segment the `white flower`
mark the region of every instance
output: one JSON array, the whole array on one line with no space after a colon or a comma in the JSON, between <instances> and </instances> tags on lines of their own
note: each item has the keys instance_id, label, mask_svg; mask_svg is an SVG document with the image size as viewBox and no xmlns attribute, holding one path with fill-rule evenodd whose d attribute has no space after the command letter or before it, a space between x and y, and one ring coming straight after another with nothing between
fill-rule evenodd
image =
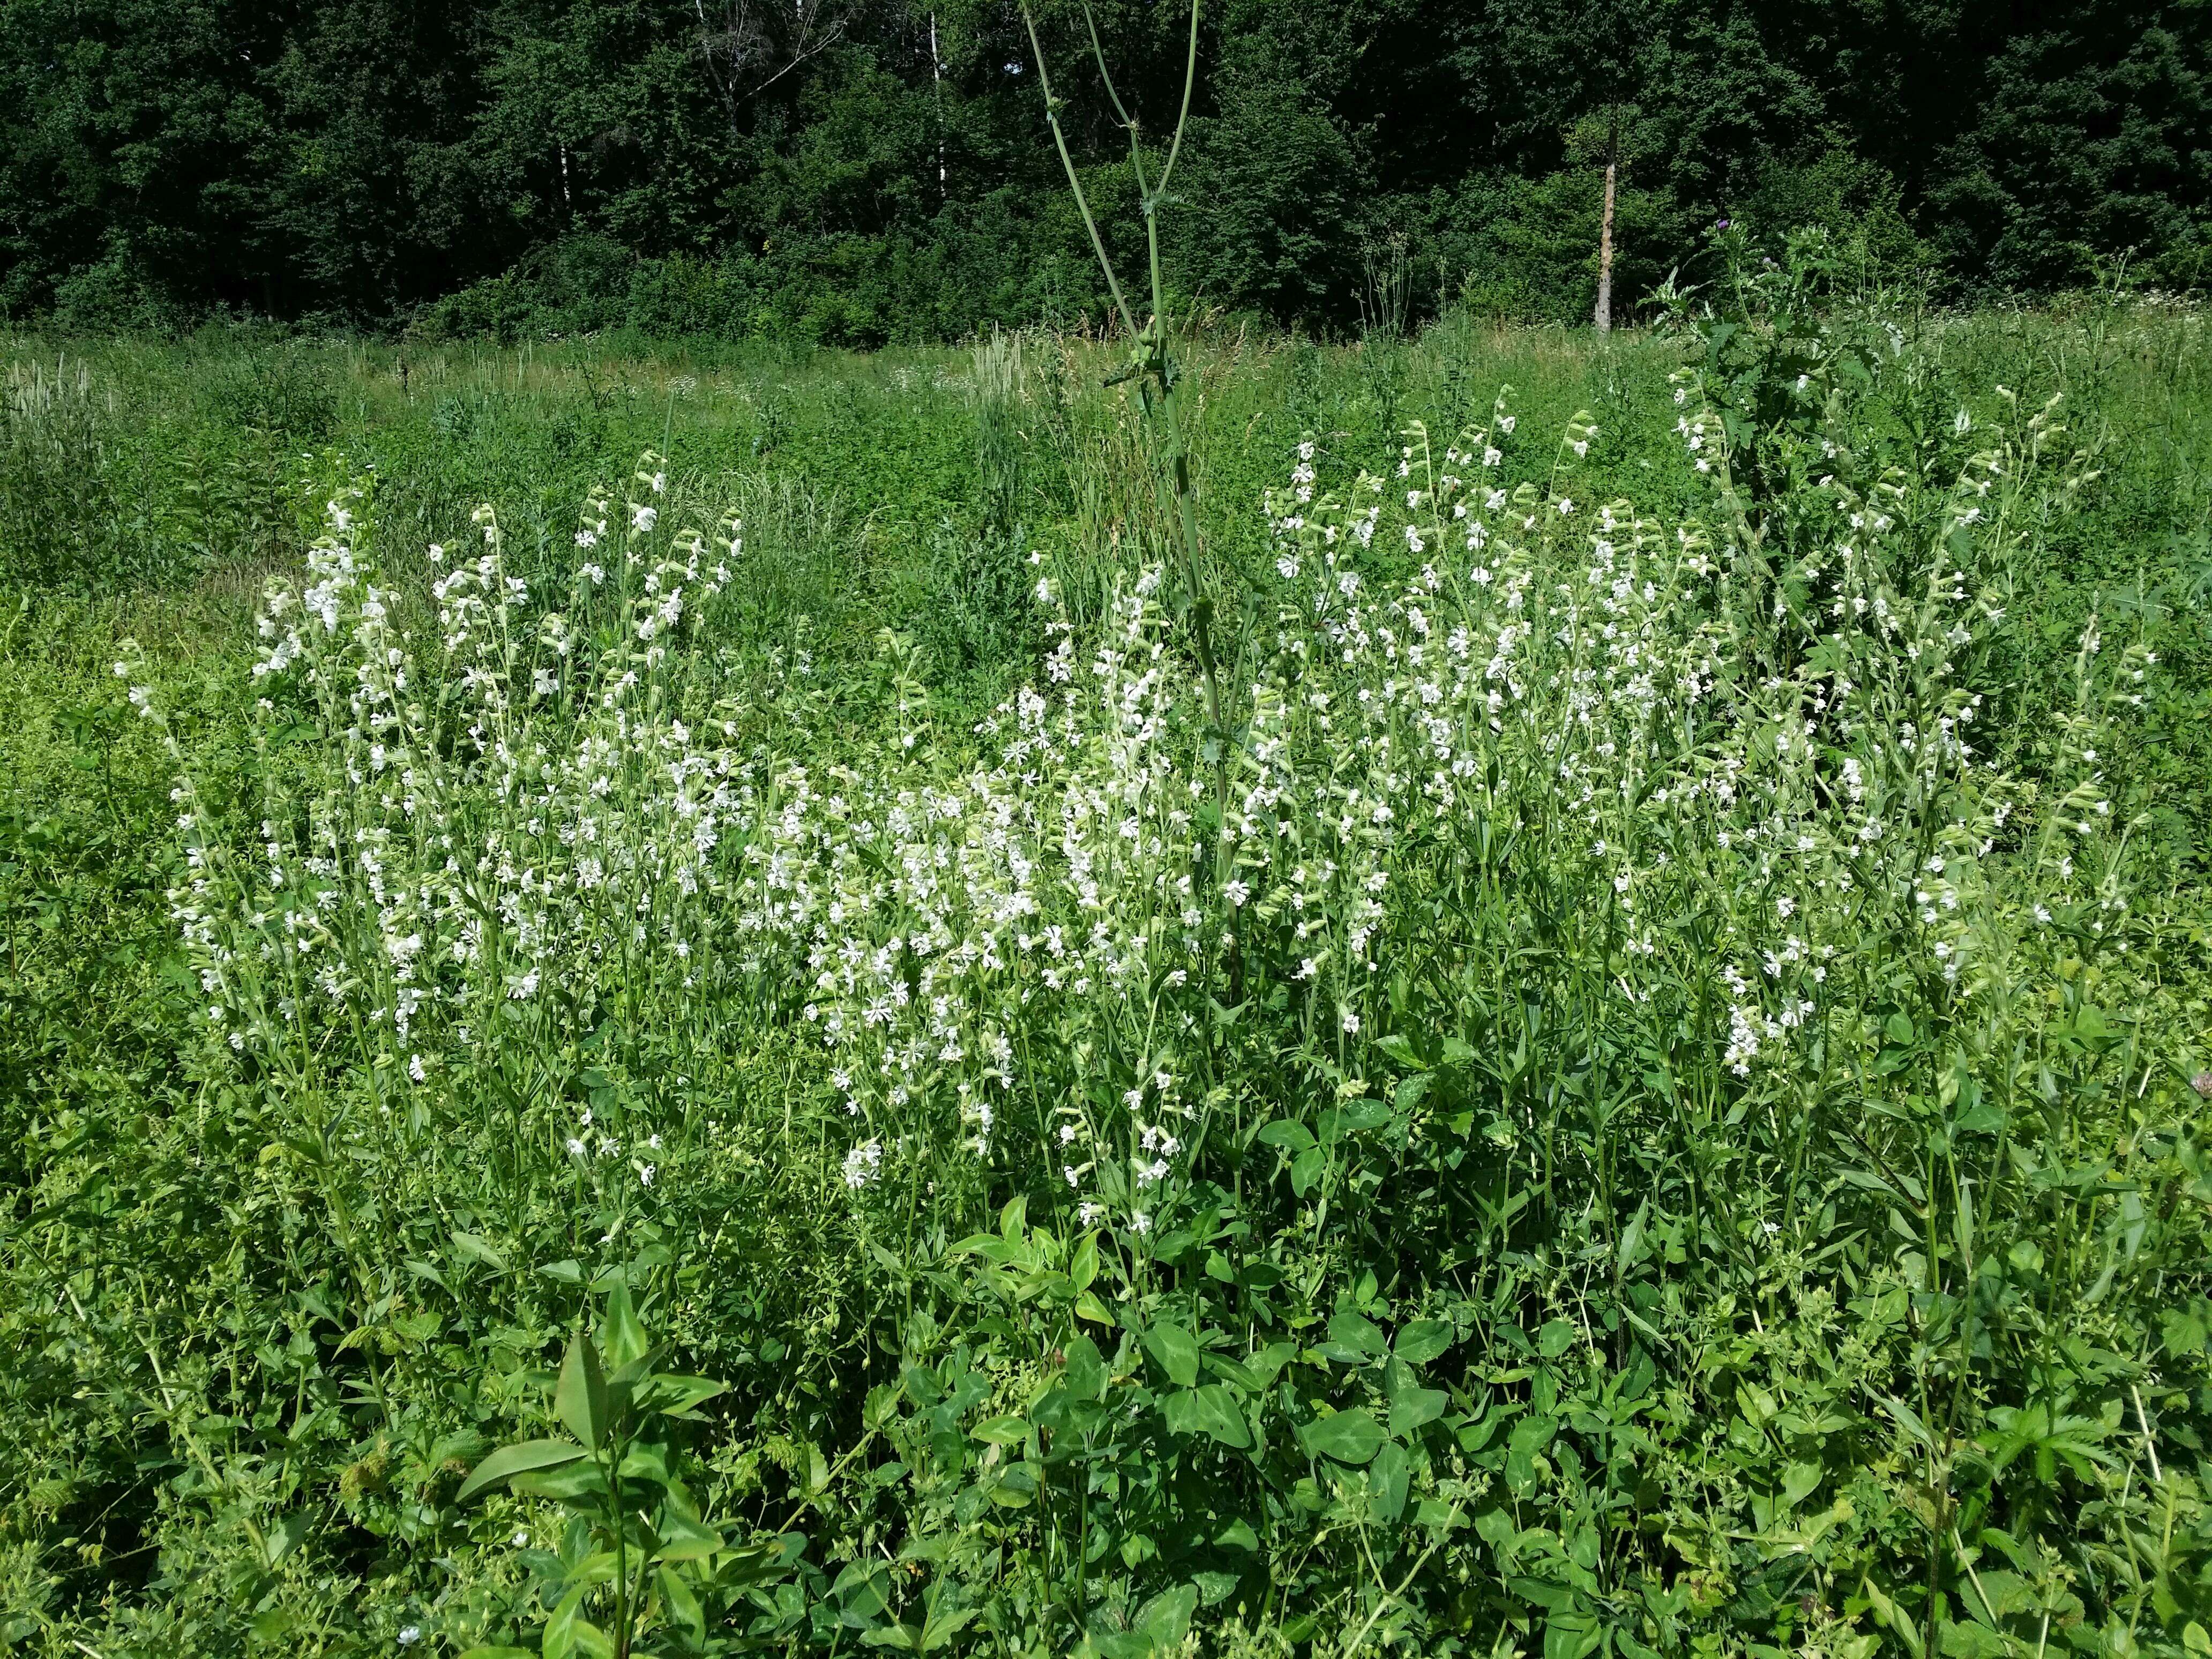
<instances>
[{"instance_id":1,"label":"white flower","mask_svg":"<svg viewBox=\"0 0 2212 1659\"><path fill-rule=\"evenodd\" d=\"M657 509L648 505L637 505L633 507L633 529L639 533L650 533L657 523Z\"/></svg>"},{"instance_id":2,"label":"white flower","mask_svg":"<svg viewBox=\"0 0 2212 1659\"><path fill-rule=\"evenodd\" d=\"M1241 879L1232 879L1225 884L1224 890L1224 895L1234 907L1242 907L1250 896L1250 887Z\"/></svg>"},{"instance_id":3,"label":"white flower","mask_svg":"<svg viewBox=\"0 0 2212 1659\"><path fill-rule=\"evenodd\" d=\"M586 1143L579 1138L571 1136L566 1142L566 1149L572 1157L582 1157L586 1153Z\"/></svg>"},{"instance_id":4,"label":"white flower","mask_svg":"<svg viewBox=\"0 0 2212 1659\"><path fill-rule=\"evenodd\" d=\"M1341 1024L1343 1030L1347 1034L1357 1035L1361 1028L1361 1023L1358 1014L1350 1010L1344 1010L1341 1015Z\"/></svg>"},{"instance_id":5,"label":"white flower","mask_svg":"<svg viewBox=\"0 0 2212 1659\"><path fill-rule=\"evenodd\" d=\"M401 1646L411 1646L421 1639L422 1631L420 1626L410 1624L401 1628L397 1633L397 1638Z\"/></svg>"},{"instance_id":6,"label":"white flower","mask_svg":"<svg viewBox=\"0 0 2212 1659\"><path fill-rule=\"evenodd\" d=\"M843 1178L848 1188L857 1191L871 1184L879 1176L884 1152L878 1140L872 1139L850 1149L843 1163Z\"/></svg>"}]
</instances>

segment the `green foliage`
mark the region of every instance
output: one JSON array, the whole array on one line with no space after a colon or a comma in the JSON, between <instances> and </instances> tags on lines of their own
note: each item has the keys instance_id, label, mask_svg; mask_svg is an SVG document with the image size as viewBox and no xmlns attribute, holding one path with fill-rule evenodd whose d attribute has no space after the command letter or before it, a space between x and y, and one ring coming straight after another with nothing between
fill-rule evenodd
<instances>
[{"instance_id":1,"label":"green foliage","mask_svg":"<svg viewBox=\"0 0 2212 1659\"><path fill-rule=\"evenodd\" d=\"M726 0L480 0L414 10L375 0L317 0L278 9L224 0L17 0L0 21L0 316L83 330L176 331L211 314L325 319L508 341L611 329L868 347L1105 319L1107 300L1041 137L1036 64L1016 8L964 3L920 13L836 0L768 9ZM1677 265L1702 279L1703 228L1728 216L1776 234L1814 222L1926 265L1952 295L2084 289L2120 270L2166 289L2202 285L2207 229L2209 27L2202 7L2068 0L2021 21L1960 0L1898 12L1637 1L1271 8L1235 0L1207 20L1192 161L1169 276L1177 294L1333 331L1356 324L1364 255L1405 237L1425 313L1468 292L1522 320L1587 317L1596 252L1589 128L1632 107L1618 239L1624 313ZM1097 9L1133 112L1163 131L1181 92L1180 14L1115 0ZM1069 106L1074 157L1107 219L1133 194L1110 110L1086 88ZM1079 8L1056 4L1041 20L1044 47L1070 63L1085 39Z\"/></svg>"},{"instance_id":2,"label":"green foliage","mask_svg":"<svg viewBox=\"0 0 2212 1659\"><path fill-rule=\"evenodd\" d=\"M2114 296L2073 314L1929 315L1820 240L1738 246L1660 337L1498 330L1470 316L1357 348L1193 340L1177 363L1226 710L1213 715L1165 555L1176 543L1126 347L1032 334L974 353L481 351L226 339L96 352L68 380L156 524L197 499L204 454L262 457L268 495L216 498L192 563L49 576L19 551L129 529L112 495L33 506L86 528L12 542L0 629L0 894L9 933L0 1041L0 1328L17 1360L0 1382L0 1632L36 1656L541 1652L1451 1654L2202 1655L2208 1601L2208 827L2207 362L2199 314Z\"/></svg>"}]
</instances>

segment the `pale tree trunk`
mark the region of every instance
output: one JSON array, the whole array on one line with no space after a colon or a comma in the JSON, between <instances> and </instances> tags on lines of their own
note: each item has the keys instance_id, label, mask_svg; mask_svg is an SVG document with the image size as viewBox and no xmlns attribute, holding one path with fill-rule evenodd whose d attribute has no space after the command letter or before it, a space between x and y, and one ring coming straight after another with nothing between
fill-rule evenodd
<instances>
[{"instance_id":1,"label":"pale tree trunk","mask_svg":"<svg viewBox=\"0 0 2212 1659\"><path fill-rule=\"evenodd\" d=\"M1609 332L1611 325L1611 298L1613 250L1613 228L1618 159L1609 158L1606 170L1601 234L1599 278L1595 314L1595 327L1599 333Z\"/></svg>"},{"instance_id":2,"label":"pale tree trunk","mask_svg":"<svg viewBox=\"0 0 2212 1659\"><path fill-rule=\"evenodd\" d=\"M937 143L941 206L949 198L942 106L941 79L942 65L939 52L936 15L933 9L929 18L930 46L933 65L933 90L937 132Z\"/></svg>"}]
</instances>

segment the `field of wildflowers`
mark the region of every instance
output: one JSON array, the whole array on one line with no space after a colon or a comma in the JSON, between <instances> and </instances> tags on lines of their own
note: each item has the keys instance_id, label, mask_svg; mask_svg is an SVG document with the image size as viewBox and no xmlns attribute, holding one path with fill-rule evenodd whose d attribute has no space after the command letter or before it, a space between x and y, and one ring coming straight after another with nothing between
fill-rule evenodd
<instances>
[{"instance_id":1,"label":"field of wildflowers","mask_svg":"<svg viewBox=\"0 0 2212 1659\"><path fill-rule=\"evenodd\" d=\"M625 402L580 353L579 439L486 483L472 514L424 480L467 458L471 416L410 450L392 361L282 360L332 402L311 445L245 422L222 441L281 477L253 551L196 543L153 590L18 562L8 651L9 950L0 1635L24 1653L1061 1654L2003 1656L2210 1653L2212 908L2206 901L2209 368L2201 313L2108 307L2064 317L1932 319L1835 291L1809 241L1746 270L1729 305L1601 344L1445 325L1347 349L1214 342L1183 370L1194 489L1182 497L1097 348L1032 337L903 362L692 365ZM142 362L65 371L21 353L5 465L33 480ZM108 544L51 526L3 492L12 553ZM166 504L112 537L156 544Z\"/></svg>"}]
</instances>

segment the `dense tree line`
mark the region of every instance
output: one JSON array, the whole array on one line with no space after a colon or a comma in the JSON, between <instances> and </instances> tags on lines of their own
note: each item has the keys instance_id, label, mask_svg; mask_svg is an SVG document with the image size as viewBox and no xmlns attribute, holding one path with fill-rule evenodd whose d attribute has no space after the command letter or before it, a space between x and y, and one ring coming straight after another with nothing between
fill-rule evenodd
<instances>
[{"instance_id":1,"label":"dense tree line","mask_svg":"<svg viewBox=\"0 0 2212 1659\"><path fill-rule=\"evenodd\" d=\"M0 0L0 310L88 325L180 322L216 310L457 329L699 328L867 343L1094 310L1097 283L1045 131L1027 29L1006 0ZM1177 291L1212 305L1333 326L1456 298L1516 315L1587 315L1595 289L1603 172L1616 166L1617 305L1630 308L1678 265L1692 276L1713 221L1732 216L1769 232L1816 220L1845 229L1890 270L1923 273L1952 295L2051 292L2130 271L2169 287L2200 283L2212 239L2212 5L2195 0L1341 0L1324 5L1222 0L1206 12L1194 148L1165 224ZM1073 5L1044 0L1037 19L1095 198L1118 226L1134 225L1133 185ZM1173 119L1184 13L1165 0L1103 0L1098 27L1150 137Z\"/></svg>"}]
</instances>

